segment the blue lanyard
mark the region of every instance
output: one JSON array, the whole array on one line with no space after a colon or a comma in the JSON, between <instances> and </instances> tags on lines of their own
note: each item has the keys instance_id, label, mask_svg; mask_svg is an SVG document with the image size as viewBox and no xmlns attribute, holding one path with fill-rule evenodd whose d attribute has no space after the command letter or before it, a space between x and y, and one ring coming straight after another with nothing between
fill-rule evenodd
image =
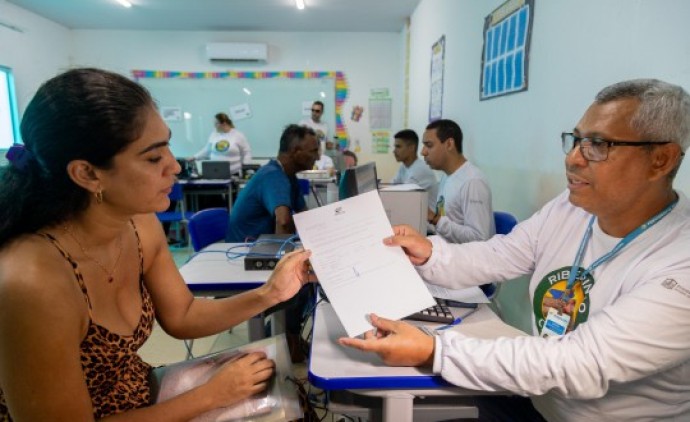
<instances>
[{"instance_id":1,"label":"blue lanyard","mask_svg":"<svg viewBox=\"0 0 690 422\"><path fill-rule=\"evenodd\" d=\"M677 199L660 212L638 227L619 241L617 245L610 251L596 260L583 272L582 277L586 277L590 273L599 266L619 253L622 249L647 230L653 226L670 213L678 202ZM589 222L587 229L579 247L569 275L568 282L566 286L566 292L570 292L574 285L578 270L582 261L585 247L591 237L592 231L592 227L596 217L592 216Z\"/></svg>"}]
</instances>

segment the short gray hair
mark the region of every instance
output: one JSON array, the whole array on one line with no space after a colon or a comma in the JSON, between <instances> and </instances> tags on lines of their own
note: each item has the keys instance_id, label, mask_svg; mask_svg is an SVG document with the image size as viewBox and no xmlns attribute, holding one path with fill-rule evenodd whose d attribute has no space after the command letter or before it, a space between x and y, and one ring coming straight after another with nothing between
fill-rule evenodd
<instances>
[{"instance_id":1,"label":"short gray hair","mask_svg":"<svg viewBox=\"0 0 690 422\"><path fill-rule=\"evenodd\" d=\"M641 103L631 121L632 128L638 131L648 141L667 141L678 143L684 152L690 145L690 96L682 87L654 79L635 79L617 83L604 88L595 97L596 102L603 103L626 98L638 98Z\"/></svg>"}]
</instances>

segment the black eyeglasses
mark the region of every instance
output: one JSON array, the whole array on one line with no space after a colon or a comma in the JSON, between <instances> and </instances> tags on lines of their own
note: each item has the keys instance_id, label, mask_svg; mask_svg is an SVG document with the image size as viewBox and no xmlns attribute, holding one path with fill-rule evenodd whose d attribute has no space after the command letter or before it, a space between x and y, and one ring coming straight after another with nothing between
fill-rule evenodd
<instances>
[{"instance_id":1,"label":"black eyeglasses","mask_svg":"<svg viewBox=\"0 0 690 422\"><path fill-rule=\"evenodd\" d=\"M609 149L614 146L626 146L637 147L661 145L671 143L670 141L632 141L614 140L592 137L579 137L572 133L564 133L561 134L563 152L567 155L578 145L583 157L589 161L605 161L608 157Z\"/></svg>"},{"instance_id":2,"label":"black eyeglasses","mask_svg":"<svg viewBox=\"0 0 690 422\"><path fill-rule=\"evenodd\" d=\"M320 113L323 111L319 109L311 109L311 111L316 113Z\"/></svg>"}]
</instances>

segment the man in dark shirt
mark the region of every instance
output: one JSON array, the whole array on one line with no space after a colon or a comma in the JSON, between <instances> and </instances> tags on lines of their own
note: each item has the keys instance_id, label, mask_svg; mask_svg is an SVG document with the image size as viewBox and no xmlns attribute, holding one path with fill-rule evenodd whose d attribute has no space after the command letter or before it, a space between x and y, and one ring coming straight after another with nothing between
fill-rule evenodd
<instances>
[{"instance_id":1,"label":"man in dark shirt","mask_svg":"<svg viewBox=\"0 0 690 422\"><path fill-rule=\"evenodd\" d=\"M307 127L296 125L289 125L282 134L277 158L260 168L240 192L230 214L229 225L225 241L232 242L242 242L255 239L261 234L271 234L296 233L291 214L304 210L306 206L295 173L312 168L319 155L319 145L313 130Z\"/></svg>"}]
</instances>

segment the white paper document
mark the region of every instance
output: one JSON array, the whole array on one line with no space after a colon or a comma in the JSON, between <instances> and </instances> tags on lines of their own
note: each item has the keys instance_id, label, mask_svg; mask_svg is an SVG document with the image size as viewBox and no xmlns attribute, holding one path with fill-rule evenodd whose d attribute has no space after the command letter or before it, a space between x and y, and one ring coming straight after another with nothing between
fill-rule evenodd
<instances>
[{"instance_id":1,"label":"white paper document","mask_svg":"<svg viewBox=\"0 0 690 422\"><path fill-rule=\"evenodd\" d=\"M372 328L367 315L373 313L389 319L399 319L436 304L421 278L400 247L385 246L382 239L394 235L377 191L372 191L351 198L297 214L293 216L301 242L305 248L312 251L310 262L337 315L349 336L357 336Z\"/></svg>"}]
</instances>

